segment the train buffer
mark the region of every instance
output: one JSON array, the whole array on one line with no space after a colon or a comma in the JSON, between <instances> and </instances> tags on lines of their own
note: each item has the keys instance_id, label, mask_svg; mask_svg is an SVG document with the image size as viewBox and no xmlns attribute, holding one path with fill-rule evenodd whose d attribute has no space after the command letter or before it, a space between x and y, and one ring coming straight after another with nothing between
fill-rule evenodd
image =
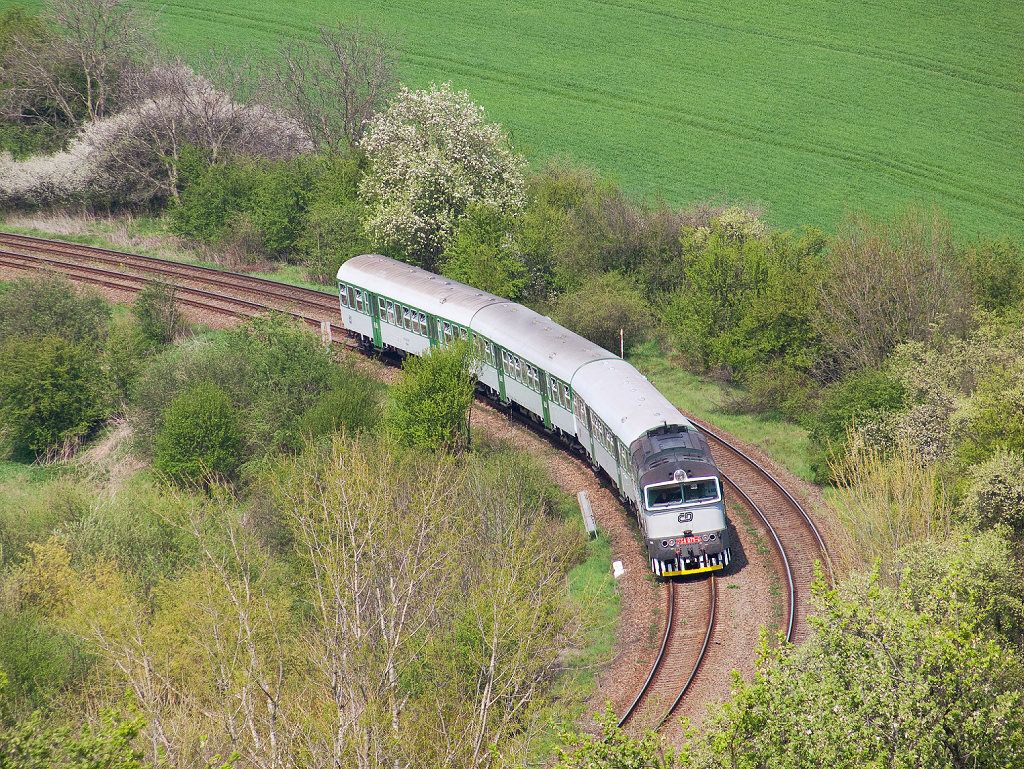
<instances>
[{"instance_id":1,"label":"train buffer","mask_svg":"<svg viewBox=\"0 0 1024 769\"><path fill-rule=\"evenodd\" d=\"M597 534L597 527L596 522L587 492L581 491L578 495L578 500L582 515L585 528L589 536L593 539Z\"/></svg>"}]
</instances>

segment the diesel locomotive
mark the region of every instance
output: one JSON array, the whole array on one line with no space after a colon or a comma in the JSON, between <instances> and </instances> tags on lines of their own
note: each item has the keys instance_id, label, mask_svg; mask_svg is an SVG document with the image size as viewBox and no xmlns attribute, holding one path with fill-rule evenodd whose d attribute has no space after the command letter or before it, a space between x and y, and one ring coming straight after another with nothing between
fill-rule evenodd
<instances>
[{"instance_id":1,"label":"diesel locomotive","mask_svg":"<svg viewBox=\"0 0 1024 769\"><path fill-rule=\"evenodd\" d=\"M342 324L367 346L418 355L460 339L469 341L476 350L478 385L499 402L513 406L555 434L580 446L594 468L606 474L624 502L634 510L646 540L652 570L659 578L719 570L730 564L730 546L721 478L702 433L627 361L522 305L384 256L368 254L349 259L337 272Z\"/></svg>"}]
</instances>

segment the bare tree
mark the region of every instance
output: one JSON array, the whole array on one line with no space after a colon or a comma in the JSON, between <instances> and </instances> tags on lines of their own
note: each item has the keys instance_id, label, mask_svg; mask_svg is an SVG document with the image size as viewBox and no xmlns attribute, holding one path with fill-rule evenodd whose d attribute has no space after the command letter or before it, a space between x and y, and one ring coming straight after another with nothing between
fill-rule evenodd
<instances>
[{"instance_id":1,"label":"bare tree","mask_svg":"<svg viewBox=\"0 0 1024 769\"><path fill-rule=\"evenodd\" d=\"M349 26L340 25L334 28L320 27L314 41L289 44L280 50L278 63L267 79L269 91L276 104L301 124L318 148L338 148L347 145L354 146L362 136L366 122L380 109L395 86L397 60L392 43L377 30L357 23Z\"/></svg>"},{"instance_id":2,"label":"bare tree","mask_svg":"<svg viewBox=\"0 0 1024 769\"><path fill-rule=\"evenodd\" d=\"M21 25L12 36L3 63L7 85L3 100L6 112L25 116L35 104L47 101L55 106L53 114L65 126L77 127L84 122L109 116L117 107L118 96L124 78L143 57L149 37L148 23L127 0L50 0L42 16L45 33L32 25Z\"/></svg>"}]
</instances>

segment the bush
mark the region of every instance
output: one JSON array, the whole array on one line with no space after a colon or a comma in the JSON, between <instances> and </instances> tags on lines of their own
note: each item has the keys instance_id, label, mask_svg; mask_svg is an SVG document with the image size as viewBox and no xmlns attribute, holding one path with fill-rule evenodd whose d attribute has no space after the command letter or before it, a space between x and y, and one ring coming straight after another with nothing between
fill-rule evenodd
<instances>
[{"instance_id":1,"label":"bush","mask_svg":"<svg viewBox=\"0 0 1024 769\"><path fill-rule=\"evenodd\" d=\"M175 303L175 287L164 283L147 283L136 297L132 308L132 312L137 321L139 333L154 346L161 346L169 344L187 331L188 325Z\"/></svg>"},{"instance_id":2,"label":"bush","mask_svg":"<svg viewBox=\"0 0 1024 769\"><path fill-rule=\"evenodd\" d=\"M46 336L58 336L75 343L82 343L98 348L104 339L111 314L110 306L97 294L91 291L78 289L63 277L42 276L17 279L5 290L0 293L0 342L10 337L35 338Z\"/></svg>"},{"instance_id":3,"label":"bush","mask_svg":"<svg viewBox=\"0 0 1024 769\"><path fill-rule=\"evenodd\" d=\"M387 413L389 433L398 444L428 450L458 450L466 445L468 438L468 420L474 392L475 379L471 370L471 352L467 343L457 343L445 348L436 348L422 357L410 356L404 361L402 377L390 388L390 401Z\"/></svg>"},{"instance_id":4,"label":"bush","mask_svg":"<svg viewBox=\"0 0 1024 769\"><path fill-rule=\"evenodd\" d=\"M298 245L299 258L305 266L310 279L326 285L334 285L339 266L353 256L373 252L372 243L366 235L363 225L366 207L358 201L346 201L339 203L326 200L319 200L311 204L307 212Z\"/></svg>"},{"instance_id":5,"label":"bush","mask_svg":"<svg viewBox=\"0 0 1024 769\"><path fill-rule=\"evenodd\" d=\"M996 369L988 378L980 382L976 390L953 418L954 435L958 434L963 436L956 452L961 461L968 465L984 463L1001 449L1024 457L1024 365L1018 363L1013 369Z\"/></svg>"},{"instance_id":6,"label":"bush","mask_svg":"<svg viewBox=\"0 0 1024 769\"><path fill-rule=\"evenodd\" d=\"M78 344L53 335L38 339L9 338L0 345L0 430L7 435L17 453L41 457L56 451L70 450L96 427L106 415L105 382L94 351L84 344Z\"/></svg>"},{"instance_id":7,"label":"bush","mask_svg":"<svg viewBox=\"0 0 1024 769\"><path fill-rule=\"evenodd\" d=\"M970 483L963 503L964 511L983 527L1006 526L1019 538L1024 537L1024 458L1020 455L999 449L984 463L972 469Z\"/></svg>"},{"instance_id":8,"label":"bush","mask_svg":"<svg viewBox=\"0 0 1024 769\"><path fill-rule=\"evenodd\" d=\"M513 300L520 298L526 285L526 269L512 239L510 222L498 212L488 207L474 204L469 207L458 228L456 235L446 247L441 257L441 270L445 276L476 287L484 291Z\"/></svg>"},{"instance_id":9,"label":"bush","mask_svg":"<svg viewBox=\"0 0 1024 769\"><path fill-rule=\"evenodd\" d=\"M299 416L296 425L296 432L307 439L315 439L345 430L349 432L371 431L379 424L383 385L368 375L348 366L334 376L330 388L325 392Z\"/></svg>"},{"instance_id":10,"label":"bush","mask_svg":"<svg viewBox=\"0 0 1024 769\"><path fill-rule=\"evenodd\" d=\"M231 480L241 461L242 434L231 400L225 392L212 384L202 384L184 392L173 400L164 415L161 428L155 438L154 467L170 479L182 485L205 486L219 480Z\"/></svg>"},{"instance_id":11,"label":"bush","mask_svg":"<svg viewBox=\"0 0 1024 769\"><path fill-rule=\"evenodd\" d=\"M558 298L553 309L553 316L561 324L610 351L619 352L621 328L626 351L650 337L653 318L649 304L637 284L632 280L618 273L608 273L588 279L577 289Z\"/></svg>"},{"instance_id":12,"label":"bush","mask_svg":"<svg viewBox=\"0 0 1024 769\"><path fill-rule=\"evenodd\" d=\"M81 679L88 669L90 660L83 653L77 640L54 628L33 610L25 609L14 613L0 612L0 669L8 678L8 687L2 696L13 706L12 710L23 713L48 705L51 699Z\"/></svg>"},{"instance_id":13,"label":"bush","mask_svg":"<svg viewBox=\"0 0 1024 769\"><path fill-rule=\"evenodd\" d=\"M1007 238L995 240L984 240L974 244L964 250L963 256L967 270L973 281L978 302L982 308L997 312L1003 312L1019 304L1024 293L1024 256L1019 245Z\"/></svg>"},{"instance_id":14,"label":"bush","mask_svg":"<svg viewBox=\"0 0 1024 769\"><path fill-rule=\"evenodd\" d=\"M850 430L900 411L906 407L906 394L902 384L885 371L874 369L868 369L851 375L824 390L819 408L809 419L809 430L813 448L812 469L818 482L826 482L831 476L830 461L844 456Z\"/></svg>"},{"instance_id":15,"label":"bush","mask_svg":"<svg viewBox=\"0 0 1024 769\"><path fill-rule=\"evenodd\" d=\"M117 314L112 320L109 328L104 355L107 377L114 393L115 399L123 405L130 401L132 391L143 369L147 359L155 350L152 341L144 335L135 317L129 314Z\"/></svg>"}]
</instances>

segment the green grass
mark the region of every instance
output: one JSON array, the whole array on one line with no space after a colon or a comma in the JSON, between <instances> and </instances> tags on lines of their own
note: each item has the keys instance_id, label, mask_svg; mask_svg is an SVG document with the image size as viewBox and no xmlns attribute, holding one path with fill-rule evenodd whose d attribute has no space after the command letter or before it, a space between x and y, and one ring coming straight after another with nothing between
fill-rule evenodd
<instances>
[{"instance_id":1,"label":"green grass","mask_svg":"<svg viewBox=\"0 0 1024 769\"><path fill-rule=\"evenodd\" d=\"M399 42L402 79L415 87L446 80L468 90L535 160L564 153L617 177L632 192L682 203L709 197L764 204L774 225L832 225L853 208L884 215L912 200L941 207L968 231L1024 233L1024 12L1008 0L871 2L732 0L717 3L677 0L456 1L452 0L301 0L285 3L255 3L250 0L144 0L140 4L157 14L164 44L197 59L218 45L263 61L281 40L312 38L316 25L360 18L379 25Z\"/></svg>"},{"instance_id":2,"label":"green grass","mask_svg":"<svg viewBox=\"0 0 1024 769\"><path fill-rule=\"evenodd\" d=\"M759 414L739 414L728 411L722 404L728 402L729 388L717 383L708 381L672 364L662 356L645 352L631 357L631 362L678 408L731 434L745 442L756 446L797 476L806 480L814 480L809 465L809 438L806 430L790 421Z\"/></svg>"}]
</instances>

